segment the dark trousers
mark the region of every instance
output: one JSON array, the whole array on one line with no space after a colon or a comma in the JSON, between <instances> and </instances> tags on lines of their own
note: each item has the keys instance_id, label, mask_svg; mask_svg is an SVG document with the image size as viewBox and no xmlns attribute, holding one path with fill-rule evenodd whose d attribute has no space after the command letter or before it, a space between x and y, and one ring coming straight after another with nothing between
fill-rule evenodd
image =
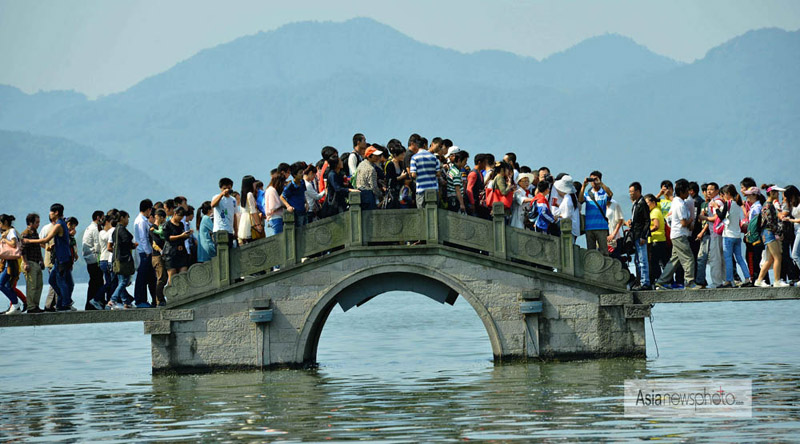
<instances>
[{"instance_id":1,"label":"dark trousers","mask_svg":"<svg viewBox=\"0 0 800 444\"><path fill-rule=\"evenodd\" d=\"M650 282L653 283L660 277L663 270L669 260L671 251L666 242L656 242L651 244L650 253L649 271L650 277Z\"/></svg>"},{"instance_id":2,"label":"dark trousers","mask_svg":"<svg viewBox=\"0 0 800 444\"><path fill-rule=\"evenodd\" d=\"M100 268L99 264L95 263L96 264L87 264L87 270L89 274L89 281L85 306L85 310L92 310L96 309L89 302L94 299L102 305L105 305L104 289L104 277L103 272Z\"/></svg>"},{"instance_id":3,"label":"dark trousers","mask_svg":"<svg viewBox=\"0 0 800 444\"><path fill-rule=\"evenodd\" d=\"M764 244L759 242L756 246L747 242L745 245L745 259L748 265L749 271L753 281L759 276L761 270L760 263L764 250ZM767 275L764 280L765 282L769 282L769 275Z\"/></svg>"},{"instance_id":4,"label":"dark trousers","mask_svg":"<svg viewBox=\"0 0 800 444\"><path fill-rule=\"evenodd\" d=\"M156 289L154 294L151 293L152 305L165 305L166 303L163 291L167 283L168 277L166 266L163 256L159 255L158 256L152 255L152 263L156 278Z\"/></svg>"},{"instance_id":5,"label":"dark trousers","mask_svg":"<svg viewBox=\"0 0 800 444\"><path fill-rule=\"evenodd\" d=\"M57 264L53 269L50 275L48 283L56 289L58 298L56 304L58 309L67 310L72 304L72 292L74 288L74 282L71 272L72 264Z\"/></svg>"},{"instance_id":6,"label":"dark trousers","mask_svg":"<svg viewBox=\"0 0 800 444\"><path fill-rule=\"evenodd\" d=\"M798 280L798 275L800 271L794 262L791 257L791 252L795 239L794 229L784 230L782 245L781 276L785 282L788 282Z\"/></svg>"},{"instance_id":7,"label":"dark trousers","mask_svg":"<svg viewBox=\"0 0 800 444\"><path fill-rule=\"evenodd\" d=\"M148 288L151 282L155 282L153 269L151 255L143 253L139 253L140 262L137 273L134 290L134 304L147 303L148 300L147 295Z\"/></svg>"}]
</instances>

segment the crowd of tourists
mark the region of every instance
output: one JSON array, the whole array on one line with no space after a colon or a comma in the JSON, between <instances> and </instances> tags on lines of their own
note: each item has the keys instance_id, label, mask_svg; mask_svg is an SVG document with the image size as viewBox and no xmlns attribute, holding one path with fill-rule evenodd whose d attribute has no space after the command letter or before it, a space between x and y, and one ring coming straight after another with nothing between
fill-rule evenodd
<instances>
[{"instance_id":1,"label":"crowd of tourists","mask_svg":"<svg viewBox=\"0 0 800 444\"><path fill-rule=\"evenodd\" d=\"M194 263L211 260L216 254L217 232L226 231L231 248L283 232L284 215L290 212L297 227L348 210L351 193L358 192L363 211L423 207L425 191L433 190L437 205L447 210L485 219L501 216L492 214L493 203L502 203L504 221L511 227L559 236L563 219L569 219L574 240L584 235L587 247L636 266L631 290L682 288L691 289L797 285L800 274L800 192L796 186L761 185L748 176L737 185L664 180L656 194L644 194L639 182L630 183L628 192L632 205L628 218L598 170L577 181L568 173L553 175L546 165L535 169L518 163L515 153L509 151L500 160L490 153L475 154L469 166L470 154L447 139L411 135L405 147L397 138L384 145L368 142L363 134L353 135L353 149L341 153L332 146L323 147L318 163L281 163L264 182L250 175L242 177L240 192L235 191L232 178L219 179L219 192L196 210L181 196L159 202L143 199L129 231L130 215L124 210L94 211L79 246L76 240L77 218L65 216L62 204L51 205L47 225L40 228L40 215L28 214L21 234L16 233L14 215L0 215L0 257L2 264L0 287L11 303L6 314L74 310L72 268L80 253L90 274L85 310L147 308L165 305L164 286ZM43 269L48 271L49 292L42 311ZM25 275L25 295L16 287L21 275ZM136 275L132 297L127 289Z\"/></svg>"}]
</instances>

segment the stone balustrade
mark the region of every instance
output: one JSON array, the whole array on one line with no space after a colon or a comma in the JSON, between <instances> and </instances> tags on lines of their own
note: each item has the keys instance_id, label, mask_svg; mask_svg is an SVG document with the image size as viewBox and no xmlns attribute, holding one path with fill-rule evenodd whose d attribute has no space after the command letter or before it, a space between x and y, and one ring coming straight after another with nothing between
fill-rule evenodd
<instances>
[{"instance_id":1,"label":"stone balustrade","mask_svg":"<svg viewBox=\"0 0 800 444\"><path fill-rule=\"evenodd\" d=\"M571 220L560 220L562 236L555 236L509 227L505 222L504 210L501 203L494 203L491 221L459 214L438 208L435 191L429 190L425 192L423 208L363 211L360 206L360 193L350 193L350 209L346 212L299 227L295 227L293 213L284 212L284 232L232 249L228 245L228 232L217 233L217 256L208 262L193 265L187 272L174 276L171 283L165 290L166 297L172 301L230 286L238 277L302 266L302 259L342 249L384 248L388 245L421 244L437 244L507 261L513 266L545 268L612 289L624 291L629 278L629 272L621 263L594 250L586 250L575 245L571 230Z\"/></svg>"}]
</instances>

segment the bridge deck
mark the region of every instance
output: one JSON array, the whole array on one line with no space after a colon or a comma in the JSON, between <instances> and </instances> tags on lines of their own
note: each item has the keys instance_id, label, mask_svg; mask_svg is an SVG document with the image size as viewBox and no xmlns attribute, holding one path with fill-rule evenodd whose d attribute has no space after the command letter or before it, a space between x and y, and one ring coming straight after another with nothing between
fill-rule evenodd
<instances>
[{"instance_id":1,"label":"bridge deck","mask_svg":"<svg viewBox=\"0 0 800 444\"><path fill-rule=\"evenodd\" d=\"M85 311L62 312L0 316L0 327L44 326L53 325L85 324L96 323L127 322L135 322L165 320L193 320L193 310L143 309L125 310Z\"/></svg>"},{"instance_id":2,"label":"bridge deck","mask_svg":"<svg viewBox=\"0 0 800 444\"><path fill-rule=\"evenodd\" d=\"M762 288L755 287L751 288L719 289L652 291L633 292L634 300L640 304L671 303L714 302L733 301L755 301L800 299L800 287L772 288Z\"/></svg>"}]
</instances>

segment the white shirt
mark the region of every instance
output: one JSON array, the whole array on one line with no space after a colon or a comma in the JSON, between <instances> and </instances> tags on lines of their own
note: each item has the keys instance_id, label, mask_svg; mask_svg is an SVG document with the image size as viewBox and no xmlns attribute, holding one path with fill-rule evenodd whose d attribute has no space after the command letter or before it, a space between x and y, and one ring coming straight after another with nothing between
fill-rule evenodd
<instances>
[{"instance_id":1,"label":"white shirt","mask_svg":"<svg viewBox=\"0 0 800 444\"><path fill-rule=\"evenodd\" d=\"M316 184L312 181L304 180L306 188L305 195L306 202L308 211L313 211L315 203L325 195L325 192L321 193L317 191Z\"/></svg>"},{"instance_id":2,"label":"white shirt","mask_svg":"<svg viewBox=\"0 0 800 444\"><path fill-rule=\"evenodd\" d=\"M575 238L580 237L580 212L576 208L571 197L566 195L562 200L562 201L558 209L561 218L563 219L570 218L572 223L572 233Z\"/></svg>"},{"instance_id":3,"label":"white shirt","mask_svg":"<svg viewBox=\"0 0 800 444\"><path fill-rule=\"evenodd\" d=\"M86 264L94 264L98 263L99 257L101 252L101 248L98 228L96 223L91 222L84 232L82 239L82 255Z\"/></svg>"},{"instance_id":4,"label":"white shirt","mask_svg":"<svg viewBox=\"0 0 800 444\"><path fill-rule=\"evenodd\" d=\"M19 237L15 229L11 227L5 237L5 239L10 240L8 241L15 240L16 240L18 248L20 245L19 241L20 243Z\"/></svg>"},{"instance_id":5,"label":"white shirt","mask_svg":"<svg viewBox=\"0 0 800 444\"><path fill-rule=\"evenodd\" d=\"M521 229L524 229L524 217L526 217L526 213L531 207L531 203L524 203L524 200L533 198L527 194L525 190L517 188L514 193L510 226Z\"/></svg>"},{"instance_id":6,"label":"white shirt","mask_svg":"<svg viewBox=\"0 0 800 444\"><path fill-rule=\"evenodd\" d=\"M52 256L52 252L46 249L44 251L44 261L45 267L49 268L53 267ZM53 227L53 223L48 223L40 229L40 234L39 232L40 239L46 237L49 233L49 232Z\"/></svg>"},{"instance_id":7,"label":"white shirt","mask_svg":"<svg viewBox=\"0 0 800 444\"><path fill-rule=\"evenodd\" d=\"M725 228L722 236L725 238L741 238L742 235L740 227L740 223L743 218L743 212L740 206L735 201L731 201L724 223Z\"/></svg>"},{"instance_id":8,"label":"white shirt","mask_svg":"<svg viewBox=\"0 0 800 444\"><path fill-rule=\"evenodd\" d=\"M98 243L100 248L101 248L99 257L100 261L110 262L112 258L112 252L108 251L108 245L110 241L110 233L112 233L114 228L112 227L109 231L101 230L98 234Z\"/></svg>"},{"instance_id":9,"label":"white shirt","mask_svg":"<svg viewBox=\"0 0 800 444\"><path fill-rule=\"evenodd\" d=\"M624 222L624 218L622 210L620 204L615 200L611 199L606 209L606 216L608 220L609 234L610 236L613 232L620 220ZM615 240L623 237L622 229L622 227L614 238Z\"/></svg>"},{"instance_id":10,"label":"white shirt","mask_svg":"<svg viewBox=\"0 0 800 444\"><path fill-rule=\"evenodd\" d=\"M683 227L680 220L690 220L690 215L683 199L675 196L672 202L670 216L671 226L670 239L675 239L679 237L687 237L691 234L688 227Z\"/></svg>"},{"instance_id":11,"label":"white shirt","mask_svg":"<svg viewBox=\"0 0 800 444\"><path fill-rule=\"evenodd\" d=\"M116 228L112 226L107 232L107 238L105 247L104 251L106 259L103 258L101 254L101 261L106 260L110 263L113 261L113 250L108 252L108 246L113 243L113 235Z\"/></svg>"},{"instance_id":12,"label":"white shirt","mask_svg":"<svg viewBox=\"0 0 800 444\"><path fill-rule=\"evenodd\" d=\"M134 242L139 243L136 249L137 253L152 254L152 247L149 241L149 234L150 224L148 219L140 213L134 220Z\"/></svg>"},{"instance_id":13,"label":"white shirt","mask_svg":"<svg viewBox=\"0 0 800 444\"><path fill-rule=\"evenodd\" d=\"M555 190L551 190L549 198L549 202L551 210L554 216L562 217L560 214L560 207L564 199L559 193L559 192Z\"/></svg>"},{"instance_id":14,"label":"white shirt","mask_svg":"<svg viewBox=\"0 0 800 444\"><path fill-rule=\"evenodd\" d=\"M223 196L218 202L217 206L213 207L213 232L222 231L226 231L233 235L234 231L234 219L236 212L236 199L231 196Z\"/></svg>"}]
</instances>

